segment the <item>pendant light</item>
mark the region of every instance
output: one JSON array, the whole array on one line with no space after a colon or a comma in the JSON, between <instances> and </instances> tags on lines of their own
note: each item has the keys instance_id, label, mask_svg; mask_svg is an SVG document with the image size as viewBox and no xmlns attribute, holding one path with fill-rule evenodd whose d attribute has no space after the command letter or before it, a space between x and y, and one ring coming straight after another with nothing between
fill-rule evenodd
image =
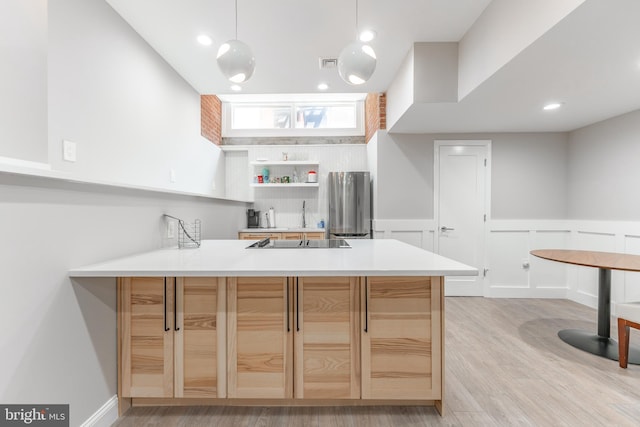
<instances>
[{"instance_id":1,"label":"pendant light","mask_svg":"<svg viewBox=\"0 0 640 427\"><path fill-rule=\"evenodd\" d=\"M365 83L371 76L375 70L376 66L376 56L374 50L366 43L358 40L344 47L338 58L338 72L341 78L346 82L352 85L359 85ZM356 0L356 35L358 32L358 0Z\"/></svg>"},{"instance_id":2,"label":"pendant light","mask_svg":"<svg viewBox=\"0 0 640 427\"><path fill-rule=\"evenodd\" d=\"M235 39L228 41L220 46L217 55L217 62L218 66L227 79L234 83L241 83L247 81L253 74L255 67L255 59L249 46L243 42L237 39L237 20L238 22L237 0L235 0Z\"/></svg>"}]
</instances>

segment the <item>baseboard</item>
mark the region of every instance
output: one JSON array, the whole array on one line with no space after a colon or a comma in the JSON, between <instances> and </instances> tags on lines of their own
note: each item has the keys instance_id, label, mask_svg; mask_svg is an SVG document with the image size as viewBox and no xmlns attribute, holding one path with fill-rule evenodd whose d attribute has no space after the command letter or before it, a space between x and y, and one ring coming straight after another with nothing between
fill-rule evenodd
<instances>
[{"instance_id":1,"label":"baseboard","mask_svg":"<svg viewBox=\"0 0 640 427\"><path fill-rule=\"evenodd\" d=\"M118 416L118 400L117 395L115 395L110 399L90 417L83 423L82 422L81 427L109 427L117 420Z\"/></svg>"}]
</instances>

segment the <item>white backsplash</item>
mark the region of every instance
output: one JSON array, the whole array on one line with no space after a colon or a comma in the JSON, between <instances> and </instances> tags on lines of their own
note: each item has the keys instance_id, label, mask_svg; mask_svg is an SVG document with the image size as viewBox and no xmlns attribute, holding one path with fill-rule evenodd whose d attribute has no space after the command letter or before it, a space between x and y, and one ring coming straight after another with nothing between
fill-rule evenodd
<instances>
[{"instance_id":1,"label":"white backsplash","mask_svg":"<svg viewBox=\"0 0 640 427\"><path fill-rule=\"evenodd\" d=\"M327 179L328 173L332 171L368 171L366 144L330 144L332 145L296 146L289 145L269 146L246 146L240 151L226 151L226 182L227 196L254 200L254 209L261 211L261 225L266 223L264 214L272 207L276 210L276 227L302 227L302 203L306 200L306 227L316 227L320 220L328 221L328 202ZM319 187L315 188L287 187L275 187L255 188L248 185L261 168L250 166L249 162L261 159L272 161L282 161L284 152L288 153L288 160L305 160L318 162L317 170ZM291 175L292 167L269 166L271 176ZM297 166L298 175L301 181L306 179L306 172L315 166Z\"/></svg>"}]
</instances>

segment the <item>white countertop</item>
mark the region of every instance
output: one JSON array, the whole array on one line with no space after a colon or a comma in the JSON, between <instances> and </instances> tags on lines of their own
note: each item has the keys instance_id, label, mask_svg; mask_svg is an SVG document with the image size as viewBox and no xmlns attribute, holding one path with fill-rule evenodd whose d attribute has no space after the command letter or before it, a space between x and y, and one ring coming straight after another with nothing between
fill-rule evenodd
<instances>
[{"instance_id":1,"label":"white countertop","mask_svg":"<svg viewBox=\"0 0 640 427\"><path fill-rule=\"evenodd\" d=\"M254 242L247 240L204 240L200 248L188 249L168 248L72 269L68 272L70 277L81 277L200 276L227 276L231 277L250 276L438 276L457 275L471 276L479 274L477 269L427 251L393 239L349 239L350 248L329 249L245 249Z\"/></svg>"}]
</instances>

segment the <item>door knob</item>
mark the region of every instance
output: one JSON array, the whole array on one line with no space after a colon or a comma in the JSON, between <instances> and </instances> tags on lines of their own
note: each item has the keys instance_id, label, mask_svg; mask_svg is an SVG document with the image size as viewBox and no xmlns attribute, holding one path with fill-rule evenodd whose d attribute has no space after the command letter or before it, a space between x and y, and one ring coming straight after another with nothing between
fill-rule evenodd
<instances>
[{"instance_id":1,"label":"door knob","mask_svg":"<svg viewBox=\"0 0 640 427\"><path fill-rule=\"evenodd\" d=\"M439 228L441 232L452 231L455 229L453 228L443 226Z\"/></svg>"}]
</instances>

